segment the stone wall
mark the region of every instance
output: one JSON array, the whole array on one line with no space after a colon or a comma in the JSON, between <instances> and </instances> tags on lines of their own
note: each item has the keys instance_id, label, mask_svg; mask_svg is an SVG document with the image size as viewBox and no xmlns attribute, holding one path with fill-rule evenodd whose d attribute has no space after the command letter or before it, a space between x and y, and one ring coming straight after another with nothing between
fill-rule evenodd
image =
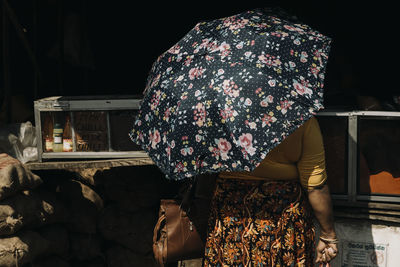
<instances>
[{"instance_id":1,"label":"stone wall","mask_svg":"<svg viewBox=\"0 0 400 267\"><path fill-rule=\"evenodd\" d=\"M157 266L153 258L152 249L152 241L153 229L157 219L159 202L160 198L173 197L178 193L180 183L167 181L154 165L143 166L120 167L101 169L71 170L49 170L31 171L41 178L43 182L38 186L17 193L0 201L0 257L0 266L71 266L100 267ZM8 228L12 226L12 230L4 231ZM2 252L1 246L6 244ZM13 219L16 223L12 224Z\"/></svg>"},{"instance_id":2,"label":"stone wall","mask_svg":"<svg viewBox=\"0 0 400 267\"><path fill-rule=\"evenodd\" d=\"M182 183L168 181L154 165L95 169L63 170L28 171L16 160L0 155L0 266L47 267L129 267L133 266L144 267L153 267L157 266L153 258L152 249L153 228L157 220L159 200L163 198L170 198L177 195ZM400 224L392 222L385 223L366 219L336 218L336 227L340 241L340 255L332 262L332 266L368 265L394 267L400 260L398 250L400 246ZM167 267L201 267L201 258L172 264ZM393 214L398 215L398 208Z\"/></svg>"}]
</instances>

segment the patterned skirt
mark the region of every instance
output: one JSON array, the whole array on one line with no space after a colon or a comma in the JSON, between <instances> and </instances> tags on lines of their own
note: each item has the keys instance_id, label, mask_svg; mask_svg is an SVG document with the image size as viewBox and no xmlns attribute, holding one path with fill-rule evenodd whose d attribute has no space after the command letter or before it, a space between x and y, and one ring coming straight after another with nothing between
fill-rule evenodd
<instances>
[{"instance_id":1,"label":"patterned skirt","mask_svg":"<svg viewBox=\"0 0 400 267\"><path fill-rule=\"evenodd\" d=\"M313 266L315 233L314 229L312 212L305 194L300 185L297 181L266 181L231 179L223 179L219 178L211 207L204 261L204 266L290 266Z\"/></svg>"}]
</instances>

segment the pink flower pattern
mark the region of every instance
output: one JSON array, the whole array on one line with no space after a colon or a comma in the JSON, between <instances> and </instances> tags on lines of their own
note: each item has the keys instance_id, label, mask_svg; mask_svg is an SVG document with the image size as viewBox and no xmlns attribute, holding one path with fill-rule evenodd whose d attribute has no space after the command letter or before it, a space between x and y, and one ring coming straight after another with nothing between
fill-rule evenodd
<instances>
[{"instance_id":1,"label":"pink flower pattern","mask_svg":"<svg viewBox=\"0 0 400 267\"><path fill-rule=\"evenodd\" d=\"M153 65L149 75L142 103L130 135L132 140L140 145L167 176L172 179L181 179L196 175L200 172L240 171L254 169L269 151L323 107L323 95L324 77L330 46L331 39L303 24L295 24L260 10L252 10L231 16L206 22L200 22L177 43L157 58Z\"/></svg>"}]
</instances>

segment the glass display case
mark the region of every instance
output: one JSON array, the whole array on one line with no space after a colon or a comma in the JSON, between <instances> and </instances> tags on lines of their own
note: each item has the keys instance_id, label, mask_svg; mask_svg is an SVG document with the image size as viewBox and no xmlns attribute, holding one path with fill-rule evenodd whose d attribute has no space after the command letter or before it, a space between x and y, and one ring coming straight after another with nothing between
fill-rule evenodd
<instances>
[{"instance_id":1,"label":"glass display case","mask_svg":"<svg viewBox=\"0 0 400 267\"><path fill-rule=\"evenodd\" d=\"M54 159L126 158L133 157L147 157L146 153L142 151L140 147L132 142L128 135L134 122L134 119L139 108L140 99L133 96L114 96L66 97L50 97L34 101L35 122L38 139L38 149L39 161Z\"/></svg>"},{"instance_id":2,"label":"glass display case","mask_svg":"<svg viewBox=\"0 0 400 267\"><path fill-rule=\"evenodd\" d=\"M400 150L400 112L368 111L336 112L330 111L324 111L317 114L324 140L326 155L327 172L329 177L329 185L334 199L347 201L351 203L362 202L377 202L396 203L400 202L400 158L398 154Z\"/></svg>"}]
</instances>

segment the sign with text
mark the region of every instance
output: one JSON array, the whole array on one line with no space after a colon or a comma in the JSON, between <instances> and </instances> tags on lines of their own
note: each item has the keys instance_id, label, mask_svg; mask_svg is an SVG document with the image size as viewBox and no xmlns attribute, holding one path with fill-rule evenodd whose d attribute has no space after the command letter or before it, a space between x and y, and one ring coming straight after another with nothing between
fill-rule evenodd
<instances>
[{"instance_id":1,"label":"sign with text","mask_svg":"<svg viewBox=\"0 0 400 267\"><path fill-rule=\"evenodd\" d=\"M342 266L345 267L387 267L387 254L388 244L379 244L373 243L361 242L345 241L344 239L342 246L343 255L342 256Z\"/></svg>"},{"instance_id":2,"label":"sign with text","mask_svg":"<svg viewBox=\"0 0 400 267\"><path fill-rule=\"evenodd\" d=\"M85 111L83 112L74 112L74 126L76 141L76 151L108 151L107 134L107 123L106 112L102 111Z\"/></svg>"}]
</instances>

